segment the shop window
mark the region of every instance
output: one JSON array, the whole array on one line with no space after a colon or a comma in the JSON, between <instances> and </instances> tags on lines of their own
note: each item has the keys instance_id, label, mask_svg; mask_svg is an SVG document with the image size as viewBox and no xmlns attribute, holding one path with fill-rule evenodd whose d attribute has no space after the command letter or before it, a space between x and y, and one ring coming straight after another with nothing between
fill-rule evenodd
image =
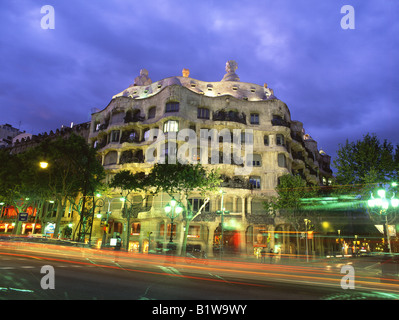
<instances>
[{"instance_id":1,"label":"shop window","mask_svg":"<svg viewBox=\"0 0 399 320\"><path fill-rule=\"evenodd\" d=\"M200 226L189 226L189 229L187 237L190 238L200 238L200 230L201 230Z\"/></svg>"},{"instance_id":2,"label":"shop window","mask_svg":"<svg viewBox=\"0 0 399 320\"><path fill-rule=\"evenodd\" d=\"M166 235L167 239L170 239L171 233L171 224L167 224L166 229ZM163 222L160 226L160 235L162 238L165 234L165 225ZM177 227L176 223L174 223L173 226L172 238L175 239L176 237L176 233Z\"/></svg>"},{"instance_id":3,"label":"shop window","mask_svg":"<svg viewBox=\"0 0 399 320\"><path fill-rule=\"evenodd\" d=\"M131 233L129 234L134 235L140 235L141 224L139 223L132 223L131 228Z\"/></svg>"}]
</instances>

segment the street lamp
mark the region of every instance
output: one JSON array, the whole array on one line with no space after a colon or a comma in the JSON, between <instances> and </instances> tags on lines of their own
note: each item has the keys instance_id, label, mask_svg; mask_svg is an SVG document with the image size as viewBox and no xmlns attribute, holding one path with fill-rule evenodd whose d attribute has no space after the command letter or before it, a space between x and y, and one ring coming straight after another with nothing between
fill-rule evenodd
<instances>
[{"instance_id":1,"label":"street lamp","mask_svg":"<svg viewBox=\"0 0 399 320\"><path fill-rule=\"evenodd\" d=\"M171 228L170 239L170 243L173 243L173 222L176 217L183 211L183 208L173 197L172 200L166 205L164 209L166 214L171 220Z\"/></svg>"},{"instance_id":2,"label":"street lamp","mask_svg":"<svg viewBox=\"0 0 399 320\"><path fill-rule=\"evenodd\" d=\"M399 204L399 199L395 198L395 192L391 198L392 199L387 199L386 196L386 191L383 189L379 189L377 192L378 198L374 198L372 191L371 193L371 197L368 201L368 207L375 209L376 209L377 214L381 216L385 216L385 228L387 240L388 247L390 254L392 253L388 225L388 210L391 208L398 208ZM393 183L392 186L396 186L396 183Z\"/></svg>"},{"instance_id":3,"label":"street lamp","mask_svg":"<svg viewBox=\"0 0 399 320\"><path fill-rule=\"evenodd\" d=\"M45 169L48 167L48 162L46 161L40 161L39 164L40 168Z\"/></svg>"}]
</instances>

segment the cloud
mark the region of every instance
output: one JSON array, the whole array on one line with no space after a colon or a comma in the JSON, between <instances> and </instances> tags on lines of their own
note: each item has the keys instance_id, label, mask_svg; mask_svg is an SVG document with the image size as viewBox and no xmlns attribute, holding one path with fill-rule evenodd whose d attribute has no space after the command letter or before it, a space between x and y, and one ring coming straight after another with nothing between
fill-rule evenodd
<instances>
[{"instance_id":1,"label":"cloud","mask_svg":"<svg viewBox=\"0 0 399 320\"><path fill-rule=\"evenodd\" d=\"M16 125L21 121L21 126L34 132L53 130L61 125L88 120L91 107L105 108L112 96L128 87L142 68L146 68L153 81L180 74L183 68L189 68L191 77L206 81L218 81L222 79L226 60L234 59L239 63L237 73L243 81L262 85L266 82L275 92L276 96L288 105L293 119L303 122L305 128L329 153L334 154L338 144L346 139L359 138L369 130L397 142L399 138L395 135L399 81L395 71L399 69L398 60L399 4L394 1L353 2L356 16L356 30L343 30L340 26L341 15L340 8L347 2L334 0L280 1L218 1L150 0L146 1L102 0L89 2L59 0L54 3L56 22L54 30L43 30L40 26L42 4L32 0L7 1L0 12L0 26L3 34L0 40L0 58L2 69L0 76L0 105L2 109L2 121Z\"/></svg>"}]
</instances>

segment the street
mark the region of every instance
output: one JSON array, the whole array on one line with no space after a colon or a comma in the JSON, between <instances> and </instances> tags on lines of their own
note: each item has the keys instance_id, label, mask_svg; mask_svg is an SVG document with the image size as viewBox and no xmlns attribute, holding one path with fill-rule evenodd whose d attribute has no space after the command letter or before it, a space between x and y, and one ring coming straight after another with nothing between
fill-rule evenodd
<instances>
[{"instance_id":1,"label":"street","mask_svg":"<svg viewBox=\"0 0 399 320\"><path fill-rule=\"evenodd\" d=\"M264 264L243 261L197 260L189 261L183 258L158 255L135 254L123 252L59 246L33 243L0 242L0 299L5 300L158 300L241 300L330 300L395 299L399 297L399 281L382 282L373 263L365 260L353 264L355 272L355 289L342 289L341 280L344 276L341 272L342 263L295 264L287 265L278 263ZM43 280L52 275L46 272L45 265L54 269L54 289L43 287Z\"/></svg>"}]
</instances>

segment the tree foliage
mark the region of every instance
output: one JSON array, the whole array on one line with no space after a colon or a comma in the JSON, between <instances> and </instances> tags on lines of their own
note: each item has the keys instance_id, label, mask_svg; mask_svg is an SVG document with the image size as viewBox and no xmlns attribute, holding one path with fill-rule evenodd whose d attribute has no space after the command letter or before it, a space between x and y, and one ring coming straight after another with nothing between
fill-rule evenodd
<instances>
[{"instance_id":1,"label":"tree foliage","mask_svg":"<svg viewBox=\"0 0 399 320\"><path fill-rule=\"evenodd\" d=\"M333 161L334 165L337 170L336 177L337 184L344 186L351 187L353 192L360 193L368 192L374 188L376 184L385 184L398 179L399 159L399 146L394 150L393 144L385 140L381 143L375 134L365 134L362 139L352 142L346 141L345 145L341 145L337 153L337 158Z\"/></svg>"},{"instance_id":2,"label":"tree foliage","mask_svg":"<svg viewBox=\"0 0 399 320\"><path fill-rule=\"evenodd\" d=\"M320 191L319 186L308 185L304 179L303 179L298 175L285 174L279 178L279 183L276 188L277 196L271 198L265 202L265 209L270 213L275 215L278 212L281 217L285 218L285 220L293 225L298 231L302 228L304 223L303 219L309 215L311 211L309 209L309 203L306 199L312 199L316 197Z\"/></svg>"},{"instance_id":3,"label":"tree foliage","mask_svg":"<svg viewBox=\"0 0 399 320\"><path fill-rule=\"evenodd\" d=\"M214 170L207 170L200 164L183 164L179 163L173 164L163 164L159 163L155 164L151 171L147 176L142 173L132 173L128 171L121 171L115 175L110 184L110 187L116 187L126 191L145 192L151 192L155 194L163 192L176 199L184 209L182 213L183 220L185 223L185 231L182 248L182 254L184 254L187 240L187 236L190 222L201 213L205 206L209 201L211 194L217 192L220 188L221 180L219 174ZM194 213L189 197L199 194L203 199L203 205Z\"/></svg>"},{"instance_id":4,"label":"tree foliage","mask_svg":"<svg viewBox=\"0 0 399 320\"><path fill-rule=\"evenodd\" d=\"M25 151L16 155L12 154L7 150L0 152L0 161L8 164L5 166L1 166L0 173L0 193L2 198L9 205L13 205L22 198L31 200L31 202L36 201L40 199L42 203L46 200L55 200L58 206L56 232L59 228L61 216L65 207L66 201L75 202L79 194L87 195L92 193L102 185L102 181L105 175L103 167L96 158L96 151L88 145L84 138L75 134L71 134L68 138L59 137L55 139L46 139L36 146L29 148ZM45 170L39 167L39 161L46 161L48 166Z\"/></svg>"}]
</instances>

